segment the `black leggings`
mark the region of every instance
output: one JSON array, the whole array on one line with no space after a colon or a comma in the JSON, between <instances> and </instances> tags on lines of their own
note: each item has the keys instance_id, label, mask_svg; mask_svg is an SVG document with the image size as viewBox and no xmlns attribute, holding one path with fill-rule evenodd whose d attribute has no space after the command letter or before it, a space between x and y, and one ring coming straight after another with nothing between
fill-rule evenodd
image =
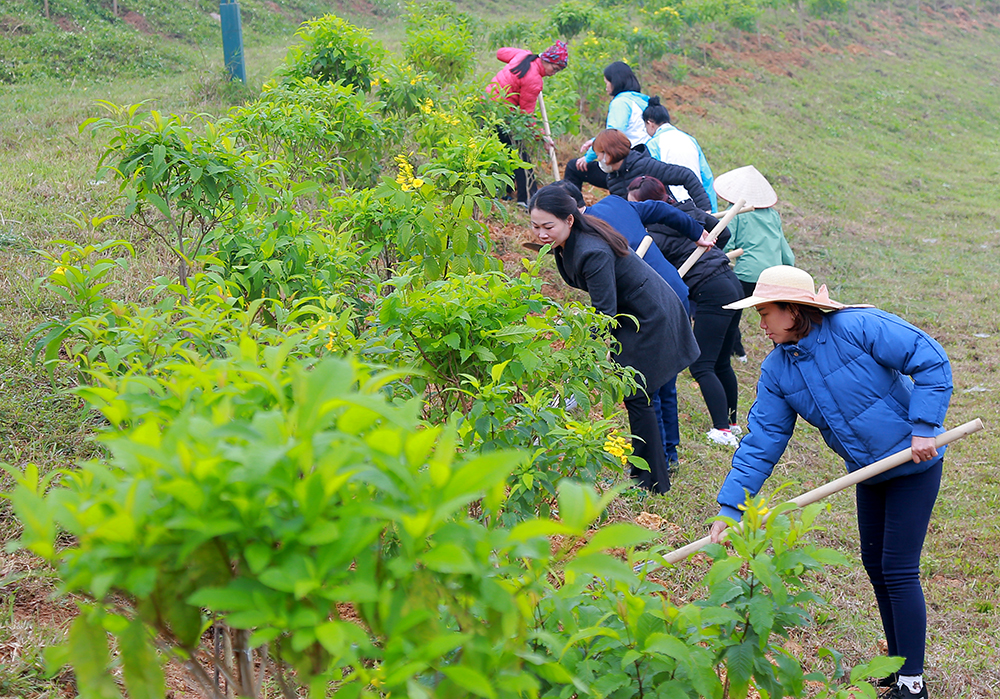
<instances>
[{"instance_id":1,"label":"black leggings","mask_svg":"<svg viewBox=\"0 0 1000 699\"><path fill-rule=\"evenodd\" d=\"M737 421L738 383L730 362L730 358L738 333L741 310L723 310L722 306L742 299L742 289L734 275L727 271L705 280L694 289L691 299L697 309L694 318L694 334L702 353L690 367L690 372L698 383L709 412L714 429L727 429Z\"/></svg>"},{"instance_id":2,"label":"black leggings","mask_svg":"<svg viewBox=\"0 0 1000 699\"><path fill-rule=\"evenodd\" d=\"M926 627L926 606L920 582L919 565L922 548L941 480L943 459L924 472L890 479L873 485L859 484L856 491L862 561L873 586L888 645L888 655L906 657L899 674L918 675L923 673Z\"/></svg>"},{"instance_id":3,"label":"black leggings","mask_svg":"<svg viewBox=\"0 0 1000 699\"><path fill-rule=\"evenodd\" d=\"M641 486L658 494L663 494L669 491L670 487L669 473L656 415L650 398L641 389L624 400L629 419L629 426L633 436L633 455L643 458L649 466L649 471L645 471L632 466L631 476ZM649 395L655 395L657 391L649 391Z\"/></svg>"},{"instance_id":4,"label":"black leggings","mask_svg":"<svg viewBox=\"0 0 1000 699\"><path fill-rule=\"evenodd\" d=\"M584 182L588 182L596 187L608 189L607 180L607 174L601 170L596 160L587 164L586 170L579 170L577 167L577 159L572 159L567 164L564 173L564 179L572 183L581 189Z\"/></svg>"},{"instance_id":5,"label":"black leggings","mask_svg":"<svg viewBox=\"0 0 1000 699\"><path fill-rule=\"evenodd\" d=\"M740 331L737 329L735 341L731 353L744 358L747 354L743 345ZM752 295L756 285L756 282L749 282L740 280L740 284L743 291L742 299Z\"/></svg>"},{"instance_id":6,"label":"black leggings","mask_svg":"<svg viewBox=\"0 0 1000 699\"><path fill-rule=\"evenodd\" d=\"M527 204L528 200L538 189L536 180L533 170L527 170L519 168L514 171L515 191L517 201L522 203ZM498 137L501 143L509 146L513 149L517 151L522 161L526 162L530 162L528 154L519 144L515 144L510 135L501 128L498 131Z\"/></svg>"}]
</instances>

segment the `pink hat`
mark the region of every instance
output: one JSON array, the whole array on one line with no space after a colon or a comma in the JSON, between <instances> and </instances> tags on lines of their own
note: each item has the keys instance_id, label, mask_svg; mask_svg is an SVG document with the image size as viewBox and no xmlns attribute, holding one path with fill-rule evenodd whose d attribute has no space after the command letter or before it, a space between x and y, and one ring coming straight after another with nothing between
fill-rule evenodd
<instances>
[{"instance_id":1,"label":"pink hat","mask_svg":"<svg viewBox=\"0 0 1000 699\"><path fill-rule=\"evenodd\" d=\"M558 39L554 44L544 51L539 57L543 60L557 66L561 69L566 67L568 63L568 51L566 43Z\"/></svg>"}]
</instances>

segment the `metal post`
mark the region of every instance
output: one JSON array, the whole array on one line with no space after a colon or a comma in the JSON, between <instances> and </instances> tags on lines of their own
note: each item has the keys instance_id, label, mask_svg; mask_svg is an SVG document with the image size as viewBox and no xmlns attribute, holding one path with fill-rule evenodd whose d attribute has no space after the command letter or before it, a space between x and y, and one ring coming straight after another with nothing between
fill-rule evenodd
<instances>
[{"instance_id":1,"label":"metal post","mask_svg":"<svg viewBox=\"0 0 1000 699\"><path fill-rule=\"evenodd\" d=\"M231 79L237 79L246 84L246 74L242 32L239 3L235 1L220 0L220 13L225 67Z\"/></svg>"}]
</instances>

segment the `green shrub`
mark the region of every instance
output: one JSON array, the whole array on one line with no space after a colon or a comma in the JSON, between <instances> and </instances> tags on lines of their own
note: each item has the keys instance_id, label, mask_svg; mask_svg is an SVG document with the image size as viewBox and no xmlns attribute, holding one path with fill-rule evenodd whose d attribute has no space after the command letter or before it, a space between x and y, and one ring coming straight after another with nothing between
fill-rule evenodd
<instances>
[{"instance_id":1,"label":"green shrub","mask_svg":"<svg viewBox=\"0 0 1000 699\"><path fill-rule=\"evenodd\" d=\"M241 140L249 147L262 147L270 155L287 163L291 176L328 181L339 181L343 188L370 186L376 181L381 170L381 161L394 140L379 115L380 104L369 102L366 97L340 81L322 81L308 77L264 84L258 100L231 111L230 117L241 132Z\"/></svg>"},{"instance_id":2,"label":"green shrub","mask_svg":"<svg viewBox=\"0 0 1000 699\"><path fill-rule=\"evenodd\" d=\"M548 22L560 36L568 39L575 37L582 32L590 28L595 8L593 4L582 0L562 0L548 8Z\"/></svg>"},{"instance_id":3,"label":"green shrub","mask_svg":"<svg viewBox=\"0 0 1000 699\"><path fill-rule=\"evenodd\" d=\"M438 89L428 74L418 71L409 65L389 64L376 80L378 91L378 98L382 103L384 112L402 116L411 116L417 113L421 105L438 96Z\"/></svg>"},{"instance_id":4,"label":"green shrub","mask_svg":"<svg viewBox=\"0 0 1000 699\"><path fill-rule=\"evenodd\" d=\"M289 49L282 75L288 80L301 80L309 77L321 82L342 82L361 92L369 91L385 53L380 43L373 39L369 30L355 27L336 15L329 14L306 22L296 33L299 43Z\"/></svg>"},{"instance_id":5,"label":"green shrub","mask_svg":"<svg viewBox=\"0 0 1000 699\"><path fill-rule=\"evenodd\" d=\"M809 0L807 4L808 11L813 15L823 17L841 15L845 14L850 6L852 0Z\"/></svg>"},{"instance_id":6,"label":"green shrub","mask_svg":"<svg viewBox=\"0 0 1000 699\"><path fill-rule=\"evenodd\" d=\"M408 5L406 40L402 43L405 60L418 71L435 73L444 83L458 83L470 74L475 65L477 36L481 35L482 29L477 21L467 15L456 10L452 4L438 0L427 3L412 3Z\"/></svg>"},{"instance_id":7,"label":"green shrub","mask_svg":"<svg viewBox=\"0 0 1000 699\"><path fill-rule=\"evenodd\" d=\"M537 26L535 22L524 20L512 20L491 30L488 37L487 45L494 50L504 47L528 46L537 40Z\"/></svg>"},{"instance_id":8,"label":"green shrub","mask_svg":"<svg viewBox=\"0 0 1000 699\"><path fill-rule=\"evenodd\" d=\"M0 83L14 83L41 77L64 79L95 77L108 79L121 75L161 73L176 68L184 62L179 53L170 48L155 44L152 40L129 30L96 24L80 32L67 32L41 26L37 32L17 34L0 42Z\"/></svg>"},{"instance_id":9,"label":"green shrub","mask_svg":"<svg viewBox=\"0 0 1000 699\"><path fill-rule=\"evenodd\" d=\"M252 212L265 196L260 183L275 175L276 165L252 150L237 146L229 132L210 122L201 123L203 134L199 134L189 118L172 114L164 117L155 111L143 112L140 105L119 106L101 100L111 117L87 119L80 128L108 134L108 144L98 166L118 180L121 194L126 203L124 216L159 238L177 259L179 283L185 286L193 264L218 227L245 211Z\"/></svg>"}]
</instances>

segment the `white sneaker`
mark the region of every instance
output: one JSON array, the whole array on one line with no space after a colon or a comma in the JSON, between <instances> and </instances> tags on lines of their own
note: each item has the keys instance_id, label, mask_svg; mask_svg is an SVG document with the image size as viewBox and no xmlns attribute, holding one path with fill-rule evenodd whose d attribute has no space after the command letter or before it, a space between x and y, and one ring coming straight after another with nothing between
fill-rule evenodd
<instances>
[{"instance_id":1,"label":"white sneaker","mask_svg":"<svg viewBox=\"0 0 1000 699\"><path fill-rule=\"evenodd\" d=\"M741 362L739 363L745 364L748 362L748 358L745 354L743 355L737 355L737 361Z\"/></svg>"},{"instance_id":2,"label":"white sneaker","mask_svg":"<svg viewBox=\"0 0 1000 699\"><path fill-rule=\"evenodd\" d=\"M741 426L737 424L731 424L729 429L732 434L738 437L744 432Z\"/></svg>"},{"instance_id":3,"label":"white sneaker","mask_svg":"<svg viewBox=\"0 0 1000 699\"><path fill-rule=\"evenodd\" d=\"M706 435L709 441L721 445L735 448L739 446L739 439L729 429L723 430L712 428Z\"/></svg>"}]
</instances>

